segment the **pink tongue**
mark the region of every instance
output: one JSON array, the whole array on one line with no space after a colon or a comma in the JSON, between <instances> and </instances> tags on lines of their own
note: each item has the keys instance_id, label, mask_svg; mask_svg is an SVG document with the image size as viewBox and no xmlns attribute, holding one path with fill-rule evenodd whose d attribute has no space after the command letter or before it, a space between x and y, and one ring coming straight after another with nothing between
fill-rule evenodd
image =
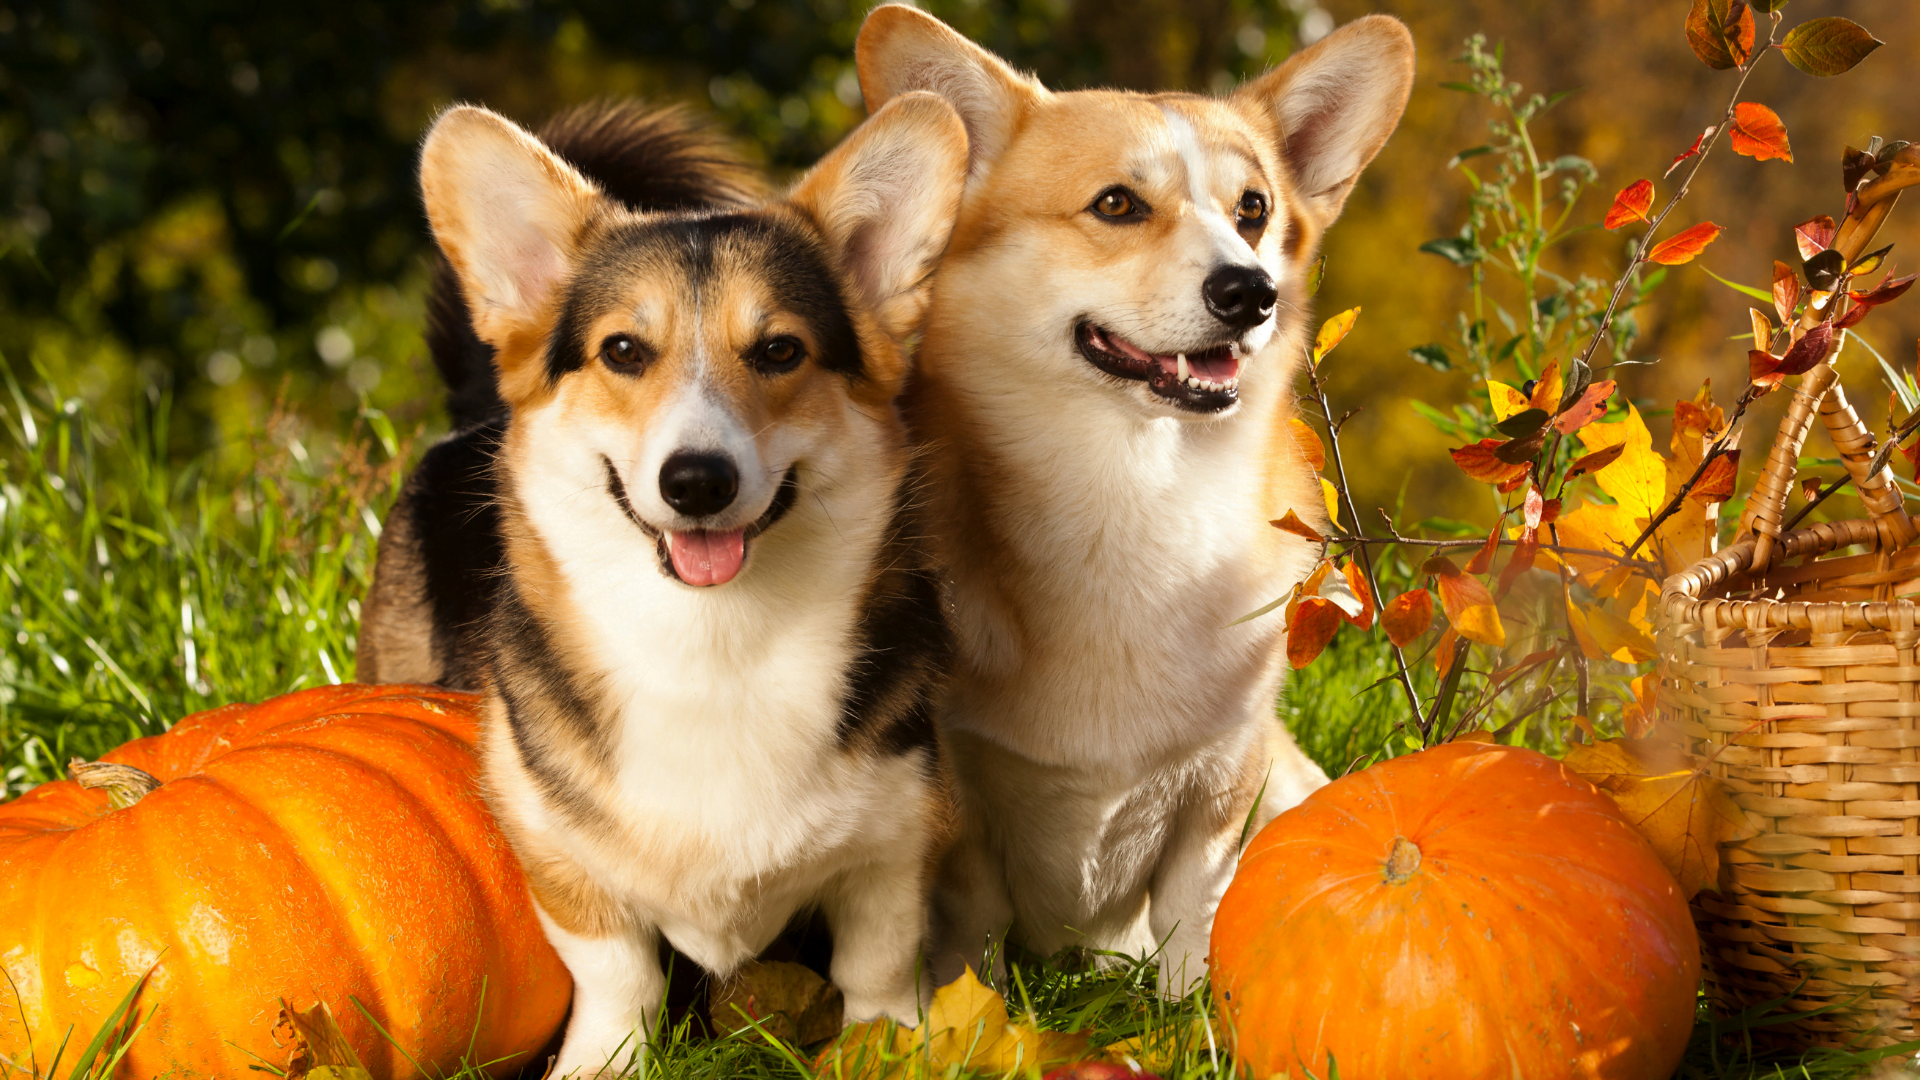
<instances>
[{"instance_id":1,"label":"pink tongue","mask_svg":"<svg viewBox=\"0 0 1920 1080\"><path fill-rule=\"evenodd\" d=\"M696 586L724 585L738 574L744 560L744 530L721 532L696 530L692 531L671 531L667 533L669 554L676 572L683 582Z\"/></svg>"},{"instance_id":2,"label":"pink tongue","mask_svg":"<svg viewBox=\"0 0 1920 1080\"><path fill-rule=\"evenodd\" d=\"M1238 376L1239 359L1223 350L1218 353L1206 356L1191 354L1187 357L1191 376L1207 381L1224 382L1232 379Z\"/></svg>"}]
</instances>

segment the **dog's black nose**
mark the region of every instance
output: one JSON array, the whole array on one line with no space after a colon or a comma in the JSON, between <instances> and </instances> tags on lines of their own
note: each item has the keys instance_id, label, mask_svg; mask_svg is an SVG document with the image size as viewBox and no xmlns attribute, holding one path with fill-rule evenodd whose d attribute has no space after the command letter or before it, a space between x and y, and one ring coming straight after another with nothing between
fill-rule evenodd
<instances>
[{"instance_id":1,"label":"dog's black nose","mask_svg":"<svg viewBox=\"0 0 1920 1080\"><path fill-rule=\"evenodd\" d=\"M1228 265L1219 267L1204 280L1202 291L1207 308L1221 322L1236 330L1244 330L1262 323L1272 314L1277 298L1277 291L1272 278L1262 268Z\"/></svg>"},{"instance_id":2,"label":"dog's black nose","mask_svg":"<svg viewBox=\"0 0 1920 1080\"><path fill-rule=\"evenodd\" d=\"M728 457L712 454L679 452L670 456L661 469L659 484L663 499L679 513L692 517L702 517L721 512L733 502L738 492L739 471Z\"/></svg>"}]
</instances>

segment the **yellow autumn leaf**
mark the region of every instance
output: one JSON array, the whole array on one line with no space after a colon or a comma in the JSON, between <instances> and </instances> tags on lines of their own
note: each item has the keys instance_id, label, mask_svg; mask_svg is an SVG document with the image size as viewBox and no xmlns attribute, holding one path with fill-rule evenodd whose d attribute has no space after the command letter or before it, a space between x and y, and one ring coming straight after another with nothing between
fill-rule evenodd
<instances>
[{"instance_id":1,"label":"yellow autumn leaf","mask_svg":"<svg viewBox=\"0 0 1920 1080\"><path fill-rule=\"evenodd\" d=\"M1326 354L1336 347L1351 330L1362 308L1356 306L1332 317L1325 321L1317 334L1313 349L1312 362L1317 366Z\"/></svg>"},{"instance_id":2,"label":"yellow autumn leaf","mask_svg":"<svg viewBox=\"0 0 1920 1080\"><path fill-rule=\"evenodd\" d=\"M1642 527L1625 508L1618 505L1587 503L1583 500L1560 515L1549 531L1543 528L1542 547L1537 558L1552 566L1552 552L1547 545L1556 535L1560 546L1598 551L1620 551L1638 535ZM1618 561L1601 556L1567 554L1565 563L1591 588L1618 565Z\"/></svg>"},{"instance_id":3,"label":"yellow autumn leaf","mask_svg":"<svg viewBox=\"0 0 1920 1080\"><path fill-rule=\"evenodd\" d=\"M1496 423L1503 421L1513 415L1530 407L1529 399L1516 388L1496 380L1488 379L1487 384L1490 403Z\"/></svg>"},{"instance_id":4,"label":"yellow autumn leaf","mask_svg":"<svg viewBox=\"0 0 1920 1080\"><path fill-rule=\"evenodd\" d=\"M1564 391L1564 380L1561 374L1558 360L1550 362L1535 381L1529 401L1529 407L1537 408L1552 414L1557 410Z\"/></svg>"},{"instance_id":5,"label":"yellow autumn leaf","mask_svg":"<svg viewBox=\"0 0 1920 1080\"><path fill-rule=\"evenodd\" d=\"M1720 844L1752 836L1756 831L1724 785L1706 772L1706 762L1672 744L1647 740L1611 740L1573 747L1563 761L1569 769L1608 793L1669 869L1689 899L1703 888L1717 886L1720 864Z\"/></svg>"},{"instance_id":6,"label":"yellow autumn leaf","mask_svg":"<svg viewBox=\"0 0 1920 1080\"><path fill-rule=\"evenodd\" d=\"M1627 620L1601 607L1593 607L1586 610L1587 628L1593 640L1602 651L1616 660L1627 663L1640 663L1653 659L1655 650L1651 637Z\"/></svg>"},{"instance_id":7,"label":"yellow autumn leaf","mask_svg":"<svg viewBox=\"0 0 1920 1080\"><path fill-rule=\"evenodd\" d=\"M1594 638L1582 609L1576 604L1569 603L1566 607L1569 625L1582 652L1589 659L1602 660L1610 658L1610 654L1601 648Z\"/></svg>"},{"instance_id":8,"label":"yellow autumn leaf","mask_svg":"<svg viewBox=\"0 0 1920 1080\"><path fill-rule=\"evenodd\" d=\"M1330 522L1337 528L1340 515L1338 492L1334 485L1323 477L1320 482Z\"/></svg>"},{"instance_id":9,"label":"yellow autumn leaf","mask_svg":"<svg viewBox=\"0 0 1920 1080\"><path fill-rule=\"evenodd\" d=\"M1588 424L1578 432L1589 454L1618 444L1625 447L1620 457L1594 474L1601 488L1624 510L1643 526L1665 503L1667 460L1652 448L1651 435L1634 406L1629 403L1627 417L1619 422ZM1640 532L1637 527L1621 544L1628 543Z\"/></svg>"},{"instance_id":10,"label":"yellow autumn leaf","mask_svg":"<svg viewBox=\"0 0 1920 1080\"><path fill-rule=\"evenodd\" d=\"M960 978L936 991L918 1030L911 1031L891 1022L877 1021L851 1025L815 1060L815 1070L824 1077L866 1080L915 1080L974 1072L996 1076L1037 1074L1055 1066L1087 1058L1092 1052L1089 1036L1082 1032L1042 1031L1033 1025L1010 1020L1004 998L980 982L969 968Z\"/></svg>"}]
</instances>

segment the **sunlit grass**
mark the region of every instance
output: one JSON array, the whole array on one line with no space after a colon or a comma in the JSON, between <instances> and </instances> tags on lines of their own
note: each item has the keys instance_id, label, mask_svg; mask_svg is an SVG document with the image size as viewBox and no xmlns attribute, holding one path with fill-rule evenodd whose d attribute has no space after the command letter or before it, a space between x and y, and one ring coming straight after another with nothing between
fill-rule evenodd
<instances>
[{"instance_id":1,"label":"sunlit grass","mask_svg":"<svg viewBox=\"0 0 1920 1080\"><path fill-rule=\"evenodd\" d=\"M165 455L172 409L162 392L143 397L117 425L44 384L8 382L0 406L0 768L11 795L60 775L68 756L92 757L199 709L349 678L360 605L368 580L379 517L391 502L416 439L399 437L377 412L346 433L303 433L284 416L265 416L252 440L253 468L234 475L206 459L177 463ZM1096 1047L1136 1038L1158 1051L1148 1063L1170 1080L1234 1075L1229 1049L1207 1036L1205 991L1178 1002L1158 998L1150 965L1126 964L1107 969L1021 957L1012 962L1008 1004L1050 1030L1088 1030ZM1293 677L1279 708L1306 750L1332 774L1410 749L1399 688L1389 682L1381 636L1342 631L1325 657ZM647 1057L646 1076L666 1080L805 1076L812 1048L780 1047L743 1034L713 1039L687 1020L664 1028ZM1755 1056L1741 1030L1751 1018L1730 1028L1699 1025L1680 1078L1831 1080L1867 1075L1874 1056L1824 1052L1801 1059ZM115 1017L75 1017L58 1075L63 1080L101 1078L140 1022L127 1010ZM444 1063L447 1078L480 1080L485 1062ZM38 1074L46 1077L56 1048L41 1048ZM21 1074L0 1062L0 1080Z\"/></svg>"}]
</instances>

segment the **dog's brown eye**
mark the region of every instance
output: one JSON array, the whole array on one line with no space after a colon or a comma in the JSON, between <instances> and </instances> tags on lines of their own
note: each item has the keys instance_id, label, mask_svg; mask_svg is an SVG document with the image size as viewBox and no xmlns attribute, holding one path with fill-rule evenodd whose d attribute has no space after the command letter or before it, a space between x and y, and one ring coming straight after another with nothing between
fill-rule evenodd
<instances>
[{"instance_id":1,"label":"dog's brown eye","mask_svg":"<svg viewBox=\"0 0 1920 1080\"><path fill-rule=\"evenodd\" d=\"M1093 203L1092 209L1099 215L1112 219L1123 219L1137 215L1141 208L1132 193L1121 187L1114 187L1100 194Z\"/></svg>"},{"instance_id":2,"label":"dog's brown eye","mask_svg":"<svg viewBox=\"0 0 1920 1080\"><path fill-rule=\"evenodd\" d=\"M1249 191L1243 194L1237 209L1238 216L1243 224L1257 224L1266 218L1268 210L1267 201L1264 195L1257 192Z\"/></svg>"},{"instance_id":3,"label":"dog's brown eye","mask_svg":"<svg viewBox=\"0 0 1920 1080\"><path fill-rule=\"evenodd\" d=\"M751 358L755 366L766 372L781 372L792 369L804 357L804 346L797 338L785 335L772 338L760 345Z\"/></svg>"},{"instance_id":4,"label":"dog's brown eye","mask_svg":"<svg viewBox=\"0 0 1920 1080\"><path fill-rule=\"evenodd\" d=\"M604 339L601 348L601 356L611 366L618 370L630 370L644 359L644 350L633 337L623 334L614 334Z\"/></svg>"}]
</instances>

